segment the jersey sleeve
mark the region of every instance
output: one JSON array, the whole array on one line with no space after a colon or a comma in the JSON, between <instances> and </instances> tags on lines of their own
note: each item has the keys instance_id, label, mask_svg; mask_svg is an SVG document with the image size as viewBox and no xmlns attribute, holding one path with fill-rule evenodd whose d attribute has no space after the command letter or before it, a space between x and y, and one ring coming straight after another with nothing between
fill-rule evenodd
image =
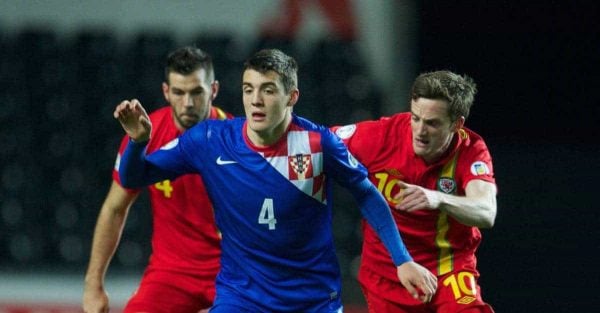
<instances>
[{"instance_id":1,"label":"jersey sleeve","mask_svg":"<svg viewBox=\"0 0 600 313\"><path fill-rule=\"evenodd\" d=\"M331 131L328 130L323 132L322 137L322 144L324 155L324 159L325 169L328 176L333 178L337 182L344 187L348 188L353 184L360 182L367 177L367 169L350 153L348 149L339 138L334 135Z\"/></svg>"},{"instance_id":2,"label":"jersey sleeve","mask_svg":"<svg viewBox=\"0 0 600 313\"><path fill-rule=\"evenodd\" d=\"M358 202L362 215L369 224L376 232L379 237L390 254L392 258L393 263L397 266L409 261L413 260L408 251L401 238L396 225L386 201L381 194L370 181L367 177L361 182L352 186L350 190Z\"/></svg>"},{"instance_id":3,"label":"jersey sleeve","mask_svg":"<svg viewBox=\"0 0 600 313\"><path fill-rule=\"evenodd\" d=\"M194 127L179 137L172 140L151 154L145 155L147 143L136 143L129 140L126 148L121 158L119 169L119 176L122 183L126 188L137 188L149 185L156 182L167 179L173 180L177 177L187 173L198 173L192 165L192 160L194 156L194 149L204 146L193 139L202 138L198 133L202 133L205 128ZM197 135L193 137L194 133Z\"/></svg>"},{"instance_id":4,"label":"jersey sleeve","mask_svg":"<svg viewBox=\"0 0 600 313\"><path fill-rule=\"evenodd\" d=\"M460 178L460 182L461 186L464 190L470 181L477 179L489 182L495 184L495 178L491 155L484 141L480 139L473 141L469 148L462 152L461 160L457 165L457 174Z\"/></svg>"},{"instance_id":5,"label":"jersey sleeve","mask_svg":"<svg viewBox=\"0 0 600 313\"><path fill-rule=\"evenodd\" d=\"M139 189L131 188L125 188L122 184L119 175L119 167L122 155L126 148L129 141L129 137L126 135L122 137L120 145L115 161L112 172L112 177L113 181L120 185L122 187L129 193L135 193L139 192Z\"/></svg>"},{"instance_id":6,"label":"jersey sleeve","mask_svg":"<svg viewBox=\"0 0 600 313\"><path fill-rule=\"evenodd\" d=\"M355 157L363 163L368 164L370 159L378 153L373 149L383 146L378 142L386 137L381 134L381 127L379 127L380 123L377 121L365 121L358 123L341 126L335 126L330 129L335 133L335 135L341 139Z\"/></svg>"}]
</instances>

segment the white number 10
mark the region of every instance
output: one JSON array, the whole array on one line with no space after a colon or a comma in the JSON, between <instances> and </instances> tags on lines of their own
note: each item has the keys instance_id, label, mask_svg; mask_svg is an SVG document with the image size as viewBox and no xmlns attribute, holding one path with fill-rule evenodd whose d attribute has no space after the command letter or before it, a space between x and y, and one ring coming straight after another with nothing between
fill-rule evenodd
<instances>
[{"instance_id":1,"label":"white number 10","mask_svg":"<svg viewBox=\"0 0 600 313\"><path fill-rule=\"evenodd\" d=\"M277 221L275 218L273 203L273 199L269 198L265 198L261 210L259 214L258 221L259 224L268 224L269 228L269 230L274 230L276 225Z\"/></svg>"}]
</instances>

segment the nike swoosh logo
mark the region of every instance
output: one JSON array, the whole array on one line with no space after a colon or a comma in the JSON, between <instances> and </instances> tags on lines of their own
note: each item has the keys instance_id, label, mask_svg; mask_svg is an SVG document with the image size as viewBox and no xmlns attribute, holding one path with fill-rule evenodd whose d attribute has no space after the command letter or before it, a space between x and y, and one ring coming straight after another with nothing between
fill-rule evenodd
<instances>
[{"instance_id":1,"label":"nike swoosh logo","mask_svg":"<svg viewBox=\"0 0 600 313\"><path fill-rule=\"evenodd\" d=\"M234 164L238 162L231 160L222 160L220 155L216 160L216 163L219 165L223 165Z\"/></svg>"}]
</instances>

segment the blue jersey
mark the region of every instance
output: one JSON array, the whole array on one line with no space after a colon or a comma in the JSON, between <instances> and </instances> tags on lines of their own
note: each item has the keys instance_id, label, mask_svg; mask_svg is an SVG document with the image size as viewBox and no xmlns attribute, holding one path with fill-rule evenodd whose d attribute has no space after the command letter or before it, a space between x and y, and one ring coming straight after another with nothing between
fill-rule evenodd
<instances>
[{"instance_id":1,"label":"blue jersey","mask_svg":"<svg viewBox=\"0 0 600 313\"><path fill-rule=\"evenodd\" d=\"M200 173L214 206L216 223L222 234L221 270L217 277L215 306L222 304L236 305L258 312L337 312L341 307L341 277L333 244L330 195L330 178L351 189L367 179L366 169L354 159L340 140L327 129L295 116L287 132L278 142L267 148L254 147L245 134L245 118L222 121L207 120L186 131L183 135L147 157L145 183L189 173Z\"/></svg>"}]
</instances>

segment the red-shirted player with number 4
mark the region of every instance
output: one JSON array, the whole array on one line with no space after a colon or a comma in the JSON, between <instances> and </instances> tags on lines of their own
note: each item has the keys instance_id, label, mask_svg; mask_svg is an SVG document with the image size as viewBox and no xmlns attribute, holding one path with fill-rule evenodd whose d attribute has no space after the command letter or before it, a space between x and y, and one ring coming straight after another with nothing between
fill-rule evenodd
<instances>
[{"instance_id":1,"label":"red-shirted player with number 4","mask_svg":"<svg viewBox=\"0 0 600 313\"><path fill-rule=\"evenodd\" d=\"M216 227L212 207L201 178L197 175L185 175L172 181L166 180L149 187L153 218L152 255L139 287L126 306L124 312L149 312L196 313L211 306L215 296L215 278L219 270L220 248L220 236ZM164 97L170 105L154 111L150 116L153 127L150 141L147 147L148 153L158 149L204 119L225 119L232 116L211 105L213 100L217 96L219 85L215 78L211 57L202 50L192 47L184 47L169 53L165 70L165 81L162 86ZM113 174L113 182L98 217L88 269L86 274L82 308L86 313L109 312L109 299L104 287L105 273L115 251L130 207L141 191L125 189L121 185L118 172L119 159L130 137L124 136Z\"/></svg>"},{"instance_id":2,"label":"red-shirted player with number 4","mask_svg":"<svg viewBox=\"0 0 600 313\"><path fill-rule=\"evenodd\" d=\"M370 179L388 201L402 238L414 260L438 276L438 289L431 302L423 303L413 298L397 280L395 269L386 250L372 228L363 222L364 238L359 278L370 312L400 313L405 312L494 312L482 299L478 278L475 252L481 240L480 228L492 228L497 211L496 198L497 192L490 153L482 138L464 126L476 94L476 86L471 78L446 71L438 71L418 75L411 89L410 112L397 114L374 121L367 121L334 129L337 135L342 138L356 158L367 167Z\"/></svg>"}]
</instances>

